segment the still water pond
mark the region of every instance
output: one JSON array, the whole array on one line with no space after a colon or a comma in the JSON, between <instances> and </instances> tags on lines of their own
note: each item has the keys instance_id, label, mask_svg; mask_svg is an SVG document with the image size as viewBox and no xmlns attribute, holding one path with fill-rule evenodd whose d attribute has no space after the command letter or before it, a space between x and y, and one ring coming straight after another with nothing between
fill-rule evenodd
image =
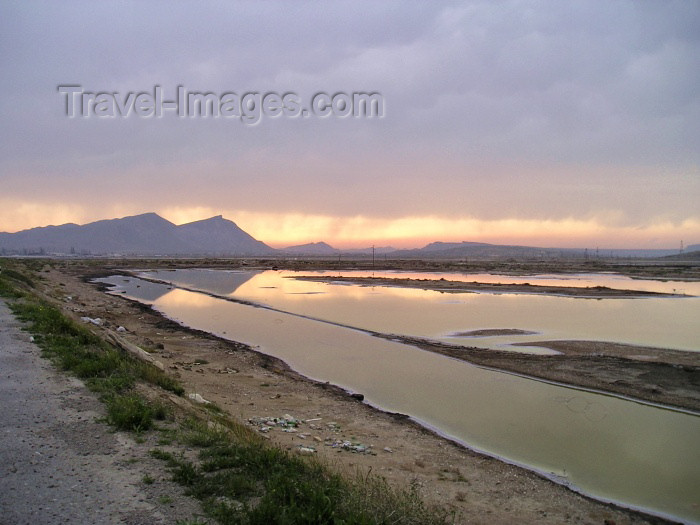
<instances>
[{"instance_id":1,"label":"still water pond","mask_svg":"<svg viewBox=\"0 0 700 525\"><path fill-rule=\"evenodd\" d=\"M371 321L384 332L411 333L411 322L403 322L396 312L382 312L382 308L396 307L398 297L405 303L421 290L375 289L391 300L372 304L372 288L285 280L280 272L249 273L231 272L178 271L149 273L187 287L196 287L217 294L266 303L295 314L239 304L200 293L134 279L114 277L107 280L130 296L149 304L181 323L256 346L263 352L283 359L302 374L365 394L367 401L386 410L406 413L438 431L469 446L555 476L588 494L692 522L700 522L700 417L607 396L574 390L484 369L395 342L380 339L363 332L302 317L297 312L367 328L372 315L361 315L362 304L352 309L352 318L342 317L339 305L310 298L338 294L346 304L362 303L379 318ZM421 329L421 334L476 327L494 327L493 320L483 313L486 324L461 317L457 326L438 322L430 329ZM464 295L436 294L441 300L423 302L421 318L433 318L433 307L447 300L466 300ZM469 298L517 298L550 299L537 296L497 296L468 294ZM565 299L583 304L605 305L605 301ZM626 300L629 304L643 303L649 300ZM688 305L687 300L665 300ZM536 314L524 324L535 323Z\"/></svg>"},{"instance_id":2,"label":"still water pond","mask_svg":"<svg viewBox=\"0 0 700 525\"><path fill-rule=\"evenodd\" d=\"M516 351L534 351L510 344L557 339L579 339L609 341L694 351L700 350L700 297L674 298L637 298L595 299L510 293L447 293L425 290L382 286L372 287L347 284L304 281L293 279L301 273L279 271L252 272L196 270L146 272L146 276L189 288L257 303L294 313L373 331L423 337L459 344ZM486 282L529 282L533 284L555 284L569 286L599 286L673 293L681 288L687 293L700 292L700 283L638 280L607 274L520 277L480 274L416 274L377 272L375 276L431 278ZM453 334L481 329L518 329L535 333L531 335L484 337L458 337ZM368 272L343 272L344 276L368 276ZM323 276L325 272L304 272L303 275Z\"/></svg>"}]
</instances>

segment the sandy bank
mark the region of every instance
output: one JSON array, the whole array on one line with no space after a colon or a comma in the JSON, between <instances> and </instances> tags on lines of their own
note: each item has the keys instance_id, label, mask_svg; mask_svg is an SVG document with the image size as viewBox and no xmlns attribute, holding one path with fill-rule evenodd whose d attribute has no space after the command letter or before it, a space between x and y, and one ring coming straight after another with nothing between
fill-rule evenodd
<instances>
[{"instance_id":1,"label":"sandy bank","mask_svg":"<svg viewBox=\"0 0 700 525\"><path fill-rule=\"evenodd\" d=\"M600 286L590 287L574 287L528 284L467 282L444 280L373 277L313 276L305 276L294 276L294 279L318 282L340 282L356 284L364 286L387 286L424 289L448 293L466 293L470 292L495 293L516 293L558 295L586 298L630 298L653 297L683 297L683 295L646 291L619 289Z\"/></svg>"}]
</instances>

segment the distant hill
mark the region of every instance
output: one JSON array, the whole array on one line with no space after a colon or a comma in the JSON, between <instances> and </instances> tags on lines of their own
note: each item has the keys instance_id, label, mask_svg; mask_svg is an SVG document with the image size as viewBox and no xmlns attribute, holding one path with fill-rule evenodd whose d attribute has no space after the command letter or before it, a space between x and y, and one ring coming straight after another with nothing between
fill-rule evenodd
<instances>
[{"instance_id":1,"label":"distant hill","mask_svg":"<svg viewBox=\"0 0 700 525\"><path fill-rule=\"evenodd\" d=\"M292 246L282 249L282 251L288 254L299 255L336 255L341 251L324 242L314 242L305 244Z\"/></svg>"},{"instance_id":2,"label":"distant hill","mask_svg":"<svg viewBox=\"0 0 700 525\"><path fill-rule=\"evenodd\" d=\"M700 260L700 245L692 245L688 247L681 253L665 257L665 259L669 259L683 261L687 260L691 261Z\"/></svg>"},{"instance_id":3,"label":"distant hill","mask_svg":"<svg viewBox=\"0 0 700 525\"><path fill-rule=\"evenodd\" d=\"M10 255L15 254L137 255L219 255L241 256L273 255L276 251L248 234L231 221L219 216L178 226L154 213L147 213L139 215L95 222L84 225L68 224L35 228L14 233L0 233L0 254Z\"/></svg>"},{"instance_id":4,"label":"distant hill","mask_svg":"<svg viewBox=\"0 0 700 525\"><path fill-rule=\"evenodd\" d=\"M346 249L342 250L342 254L355 255L370 255L374 252L375 255L382 255L397 251L396 248L389 246L378 246L376 247L370 247L364 248Z\"/></svg>"},{"instance_id":5,"label":"distant hill","mask_svg":"<svg viewBox=\"0 0 700 525\"><path fill-rule=\"evenodd\" d=\"M669 249L602 249L570 248L552 248L512 245L500 245L467 241L459 243L453 242L433 242L419 249L399 250L389 253L388 257L403 258L431 258L442 259L465 258L530 258L589 257L612 257L621 258L638 257L645 258L662 257L677 254L679 250Z\"/></svg>"},{"instance_id":6,"label":"distant hill","mask_svg":"<svg viewBox=\"0 0 700 525\"><path fill-rule=\"evenodd\" d=\"M195 252L209 254L223 253L253 255L267 255L275 253L274 249L255 239L231 221L226 219L220 215L211 218L177 226L178 234L183 241L192 247Z\"/></svg>"},{"instance_id":7,"label":"distant hill","mask_svg":"<svg viewBox=\"0 0 700 525\"><path fill-rule=\"evenodd\" d=\"M301 256L305 255L312 256L337 256L341 255L348 256L357 256L372 255L374 250L375 255L381 255L394 252L395 248L389 246L385 247L376 247L344 249L337 249L324 242L316 242L283 248L281 251L287 254Z\"/></svg>"},{"instance_id":8,"label":"distant hill","mask_svg":"<svg viewBox=\"0 0 700 525\"><path fill-rule=\"evenodd\" d=\"M485 243L471 242L454 243L450 242L433 242L419 249L399 250L389 253L389 257L422 258L440 258L487 257L522 257L545 256L557 256L565 252L569 253L573 250L563 250L510 245L497 245ZM584 254L584 250L575 250L576 253Z\"/></svg>"}]
</instances>

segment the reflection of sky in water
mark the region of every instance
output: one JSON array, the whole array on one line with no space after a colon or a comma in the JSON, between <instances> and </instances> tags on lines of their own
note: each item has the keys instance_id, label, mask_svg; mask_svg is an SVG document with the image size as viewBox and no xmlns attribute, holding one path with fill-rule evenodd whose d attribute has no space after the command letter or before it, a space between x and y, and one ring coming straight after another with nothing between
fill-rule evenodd
<instances>
[{"instance_id":1,"label":"reflection of sky in water","mask_svg":"<svg viewBox=\"0 0 700 525\"><path fill-rule=\"evenodd\" d=\"M296 275L316 275L330 272L291 272L287 271L243 272L220 272L209 270L188 270L181 279L179 271L150 272L146 275L217 294L222 290L231 290L227 295L299 314L375 331L431 338L457 344L526 352L538 351L525 347L513 347L510 343L560 339L601 340L688 350L699 350L700 332L700 298L589 299L528 294L450 293L408 288L302 281L289 277ZM501 328L533 331L536 335L511 335L480 337L456 337L451 334L473 330ZM621 279L631 284L658 285L662 288L674 284L634 280L605 274L583 276L588 286L605 285L610 279ZM540 284L535 275L519 278L534 284ZM572 284L574 276L568 275L558 283ZM498 280L510 276L489 276ZM367 275L373 272L354 272ZM481 282L484 276L475 276Z\"/></svg>"},{"instance_id":2,"label":"reflection of sky in water","mask_svg":"<svg viewBox=\"0 0 700 525\"><path fill-rule=\"evenodd\" d=\"M427 279L442 279L454 281L511 284L530 284L575 287L584 287L603 286L611 288L670 293L683 293L691 295L700 295L700 281L663 281L647 279L634 279L621 275L604 273L600 274L542 274L518 276L482 273L424 272L378 271L355 271L349 270L340 272L336 271L299 272L283 271L283 275L320 275L333 276L338 275L360 277Z\"/></svg>"},{"instance_id":3,"label":"reflection of sky in water","mask_svg":"<svg viewBox=\"0 0 700 525\"><path fill-rule=\"evenodd\" d=\"M409 346L372 337L364 333L279 312L238 304L183 290L171 290L159 297L153 305L170 317L196 328L221 335L229 334L235 339L258 347L266 353L280 358L305 375L365 394L367 400L388 410L406 413L470 445L559 476L591 493L695 520L700 519L700 511L694 506L700 481L700 418L606 396L573 390L483 369ZM138 298L142 289L115 279L115 283L126 287L127 295ZM252 278L245 286L254 284Z\"/></svg>"}]
</instances>

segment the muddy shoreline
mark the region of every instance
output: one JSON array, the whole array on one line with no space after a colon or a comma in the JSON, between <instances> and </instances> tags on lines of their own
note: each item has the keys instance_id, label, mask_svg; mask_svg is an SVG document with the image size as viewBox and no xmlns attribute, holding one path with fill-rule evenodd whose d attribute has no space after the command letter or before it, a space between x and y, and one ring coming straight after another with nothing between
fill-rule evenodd
<instances>
[{"instance_id":1,"label":"muddy shoreline","mask_svg":"<svg viewBox=\"0 0 700 525\"><path fill-rule=\"evenodd\" d=\"M375 334L379 336L400 341L429 351L495 370L511 372L521 376L544 380L568 386L618 395L626 398L684 410L700 415L700 368L697 364L700 357L689 352L596 341L547 341L516 344L522 346L539 346L559 351L559 355L537 355L454 345L437 341L405 336Z\"/></svg>"},{"instance_id":2,"label":"muddy shoreline","mask_svg":"<svg viewBox=\"0 0 700 525\"><path fill-rule=\"evenodd\" d=\"M308 437L271 431L269 438L288 448L327 439L330 431L323 425L332 420L342 429L337 437L350 437L371 445L372 454L357 454L318 445L319 454L338 464L341 469L369 468L396 483L418 483L427 499L453 509L462 517L457 523L510 523L514 520L544 523L581 522L586 523L667 523L661 518L657 518L592 500L546 480L534 473L463 448L439 437L402 415L379 412L341 389L328 384L310 381L291 370L283 362L260 353L244 345L185 328L144 306L107 294L85 281L97 276L119 273L120 268L91 265L84 266L71 263L62 268L45 272L50 293L75 317L86 315L103 318L108 327L125 326L130 341L148 350L190 389L215 402L229 413L245 420L259 416L280 416L286 412L303 419L322 419L318 429L308 428Z\"/></svg>"},{"instance_id":3,"label":"muddy shoreline","mask_svg":"<svg viewBox=\"0 0 700 525\"><path fill-rule=\"evenodd\" d=\"M632 298L655 297L686 297L686 295L624 289L616 289L602 286L590 287L573 287L529 284L468 282L444 280L375 277L309 276L294 276L293 279L317 282L335 282L357 284L363 286L382 286L423 289L447 293L513 293L558 295L585 298Z\"/></svg>"}]
</instances>

